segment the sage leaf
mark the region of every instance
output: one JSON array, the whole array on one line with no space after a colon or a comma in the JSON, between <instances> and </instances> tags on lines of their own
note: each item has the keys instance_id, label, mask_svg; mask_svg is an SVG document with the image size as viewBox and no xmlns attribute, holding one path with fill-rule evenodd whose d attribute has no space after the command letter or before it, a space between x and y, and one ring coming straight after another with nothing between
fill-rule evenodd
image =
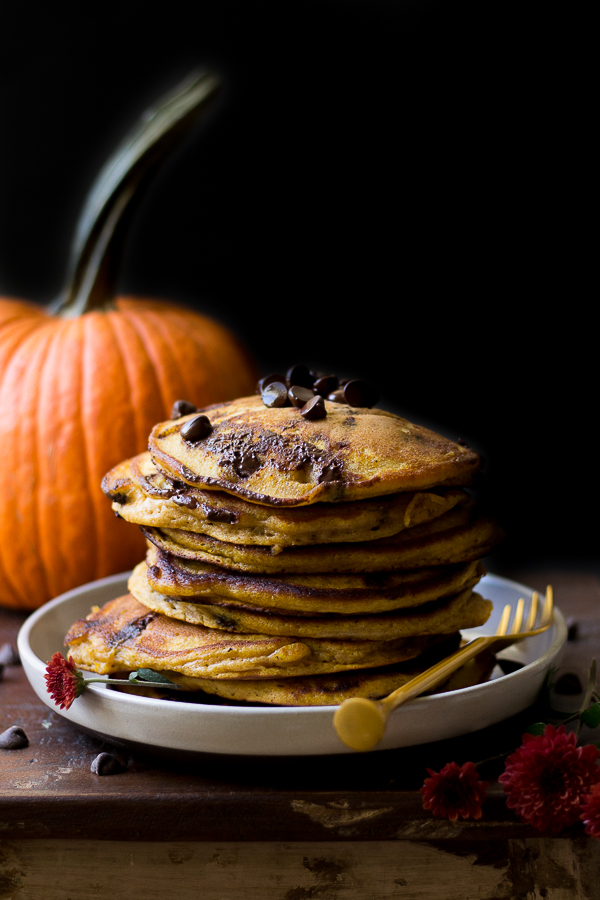
<instances>
[{"instance_id":1,"label":"sage leaf","mask_svg":"<svg viewBox=\"0 0 600 900\"><path fill-rule=\"evenodd\" d=\"M161 674L150 669L146 668L141 668L129 674L129 683L148 683L158 686L162 685L166 687L167 686L172 689L179 689L180 686L175 684Z\"/></svg>"}]
</instances>

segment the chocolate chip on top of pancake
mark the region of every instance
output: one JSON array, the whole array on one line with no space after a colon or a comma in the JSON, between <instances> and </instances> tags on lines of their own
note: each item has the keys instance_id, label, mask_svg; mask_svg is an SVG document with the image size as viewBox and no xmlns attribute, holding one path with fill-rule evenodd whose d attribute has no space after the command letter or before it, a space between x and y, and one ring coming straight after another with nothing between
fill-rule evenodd
<instances>
[{"instance_id":1,"label":"chocolate chip on top of pancake","mask_svg":"<svg viewBox=\"0 0 600 900\"><path fill-rule=\"evenodd\" d=\"M325 400L326 418L314 420L303 418L296 407L267 408L256 395L203 409L213 429L203 440L191 442L181 434L193 417L160 423L151 431L148 448L158 469L169 477L191 485L222 490L252 501L273 506L360 500L396 492L415 491L446 485L468 485L480 465L480 457L473 451L396 415L379 409L359 408Z\"/></svg>"},{"instance_id":2,"label":"chocolate chip on top of pancake","mask_svg":"<svg viewBox=\"0 0 600 900\"><path fill-rule=\"evenodd\" d=\"M146 560L137 566L129 581L129 595L112 601L72 626L66 638L76 664L99 673L126 673L142 666L163 671L189 694L221 697L221 701L301 705L334 704L352 695L380 697L456 647L461 630L485 624L492 604L474 590L485 572L480 561L502 537L495 520L481 513L466 490L480 465L480 457L468 448L374 406L378 394L363 381L340 382L335 376L294 366L285 374L269 376L259 382L259 394L202 409L183 401L175 402L172 421L157 424L149 437L148 452L116 465L103 479L102 487L118 515L141 528L148 541Z\"/></svg>"}]
</instances>

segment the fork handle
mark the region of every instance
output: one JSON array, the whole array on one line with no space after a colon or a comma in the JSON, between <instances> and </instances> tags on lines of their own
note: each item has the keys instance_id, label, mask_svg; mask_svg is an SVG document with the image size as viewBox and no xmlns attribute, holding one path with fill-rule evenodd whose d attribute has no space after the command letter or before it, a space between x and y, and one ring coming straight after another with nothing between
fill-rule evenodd
<instances>
[{"instance_id":1,"label":"fork handle","mask_svg":"<svg viewBox=\"0 0 600 900\"><path fill-rule=\"evenodd\" d=\"M407 701L435 687L446 679L451 674L465 663L496 642L497 636L485 636L476 638L450 656L399 688L380 701L381 706L389 713Z\"/></svg>"}]
</instances>

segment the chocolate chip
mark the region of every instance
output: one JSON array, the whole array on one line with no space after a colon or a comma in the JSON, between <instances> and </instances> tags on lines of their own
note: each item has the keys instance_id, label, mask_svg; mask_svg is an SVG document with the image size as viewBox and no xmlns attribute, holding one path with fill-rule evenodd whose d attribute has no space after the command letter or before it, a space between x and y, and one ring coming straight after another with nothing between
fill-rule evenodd
<instances>
[{"instance_id":1,"label":"chocolate chip","mask_svg":"<svg viewBox=\"0 0 600 900\"><path fill-rule=\"evenodd\" d=\"M107 495L112 502L120 505L124 505L129 500L126 494L119 492L114 492L116 493L111 493Z\"/></svg>"},{"instance_id":2,"label":"chocolate chip","mask_svg":"<svg viewBox=\"0 0 600 900\"><path fill-rule=\"evenodd\" d=\"M332 392L336 390L338 386L338 380L336 375L324 375L315 380L313 386L313 390L318 394L324 397L326 397Z\"/></svg>"},{"instance_id":3,"label":"chocolate chip","mask_svg":"<svg viewBox=\"0 0 600 900\"><path fill-rule=\"evenodd\" d=\"M270 384L277 382L281 383L285 383L285 375L278 373L265 376L258 381L257 386L257 392L261 394Z\"/></svg>"},{"instance_id":4,"label":"chocolate chip","mask_svg":"<svg viewBox=\"0 0 600 900\"><path fill-rule=\"evenodd\" d=\"M360 380L354 380L348 382L343 389L346 402L351 406L356 407L363 407L370 408L376 404L379 398L378 392L367 382Z\"/></svg>"},{"instance_id":5,"label":"chocolate chip","mask_svg":"<svg viewBox=\"0 0 600 900\"><path fill-rule=\"evenodd\" d=\"M283 382L276 381L271 383L262 390L261 395L262 402L266 407L273 408L280 408L288 405L288 394L286 386Z\"/></svg>"},{"instance_id":6,"label":"chocolate chip","mask_svg":"<svg viewBox=\"0 0 600 900\"><path fill-rule=\"evenodd\" d=\"M117 757L106 752L101 752L92 762L90 768L91 772L100 776L105 776L117 774L124 772L126 768Z\"/></svg>"},{"instance_id":7,"label":"chocolate chip","mask_svg":"<svg viewBox=\"0 0 600 900\"><path fill-rule=\"evenodd\" d=\"M0 648L0 665L7 666L15 666L20 664L20 658L17 650L11 643L5 643Z\"/></svg>"},{"instance_id":8,"label":"chocolate chip","mask_svg":"<svg viewBox=\"0 0 600 900\"><path fill-rule=\"evenodd\" d=\"M148 567L148 575L152 578L157 580L161 578L161 570L157 565L152 565Z\"/></svg>"},{"instance_id":9,"label":"chocolate chip","mask_svg":"<svg viewBox=\"0 0 600 900\"><path fill-rule=\"evenodd\" d=\"M295 386L303 387L312 389L314 378L307 366L300 364L291 367L286 374L286 384L289 389Z\"/></svg>"},{"instance_id":10,"label":"chocolate chip","mask_svg":"<svg viewBox=\"0 0 600 900\"><path fill-rule=\"evenodd\" d=\"M567 641L574 641L578 640L579 636L579 624L573 617L569 617L566 621L567 629Z\"/></svg>"},{"instance_id":11,"label":"chocolate chip","mask_svg":"<svg viewBox=\"0 0 600 900\"><path fill-rule=\"evenodd\" d=\"M5 666L2 664L0 664L0 683L3 679L4 671Z\"/></svg>"},{"instance_id":12,"label":"chocolate chip","mask_svg":"<svg viewBox=\"0 0 600 900\"><path fill-rule=\"evenodd\" d=\"M197 508L198 504L197 500L193 497L185 494L177 494L172 497L172 500L178 505L189 509L193 509Z\"/></svg>"},{"instance_id":13,"label":"chocolate chip","mask_svg":"<svg viewBox=\"0 0 600 900\"><path fill-rule=\"evenodd\" d=\"M12 726L0 734L0 749L11 750L24 748L29 745L29 741L23 729L17 726Z\"/></svg>"},{"instance_id":14,"label":"chocolate chip","mask_svg":"<svg viewBox=\"0 0 600 900\"><path fill-rule=\"evenodd\" d=\"M340 388L330 393L327 397L329 401L337 403L347 403L344 394L344 390Z\"/></svg>"},{"instance_id":15,"label":"chocolate chip","mask_svg":"<svg viewBox=\"0 0 600 900\"><path fill-rule=\"evenodd\" d=\"M171 414L171 419L175 420L181 417L197 412L197 407L193 404L185 400L177 400L173 406Z\"/></svg>"},{"instance_id":16,"label":"chocolate chip","mask_svg":"<svg viewBox=\"0 0 600 900\"><path fill-rule=\"evenodd\" d=\"M295 384L288 389L288 396L292 404L296 407L301 408L312 399L315 397L314 392L306 387Z\"/></svg>"},{"instance_id":17,"label":"chocolate chip","mask_svg":"<svg viewBox=\"0 0 600 900\"><path fill-rule=\"evenodd\" d=\"M233 455L233 468L238 476L244 478L253 474L261 467L262 463L260 459L250 450L245 451L236 451Z\"/></svg>"},{"instance_id":18,"label":"chocolate chip","mask_svg":"<svg viewBox=\"0 0 600 900\"><path fill-rule=\"evenodd\" d=\"M204 504L203 503L202 508L205 513L206 521L229 524L233 524L237 522L239 517L235 512L225 509L213 509Z\"/></svg>"},{"instance_id":19,"label":"chocolate chip","mask_svg":"<svg viewBox=\"0 0 600 900\"><path fill-rule=\"evenodd\" d=\"M319 395L316 395L301 408L300 413L306 420L314 420L326 418L326 410L323 398Z\"/></svg>"},{"instance_id":20,"label":"chocolate chip","mask_svg":"<svg viewBox=\"0 0 600 900\"><path fill-rule=\"evenodd\" d=\"M323 465L317 477L317 483L321 484L331 482L343 481L343 468L341 462L334 459L330 463Z\"/></svg>"},{"instance_id":21,"label":"chocolate chip","mask_svg":"<svg viewBox=\"0 0 600 900\"><path fill-rule=\"evenodd\" d=\"M574 673L566 673L559 677L554 686L554 689L557 694L566 695L577 695L582 693L583 689L579 677Z\"/></svg>"},{"instance_id":22,"label":"chocolate chip","mask_svg":"<svg viewBox=\"0 0 600 900\"><path fill-rule=\"evenodd\" d=\"M188 442L195 443L207 437L212 431L212 426L209 419L206 415L201 414L189 420L181 427L180 432L182 438Z\"/></svg>"}]
</instances>

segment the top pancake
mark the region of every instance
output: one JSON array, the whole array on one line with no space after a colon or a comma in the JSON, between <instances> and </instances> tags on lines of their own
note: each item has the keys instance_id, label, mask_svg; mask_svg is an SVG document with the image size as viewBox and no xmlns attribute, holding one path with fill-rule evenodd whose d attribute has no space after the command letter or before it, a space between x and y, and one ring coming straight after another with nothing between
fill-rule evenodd
<instances>
[{"instance_id":1,"label":"top pancake","mask_svg":"<svg viewBox=\"0 0 600 900\"><path fill-rule=\"evenodd\" d=\"M279 506L358 500L397 492L422 490L441 485L467 485L480 465L480 457L473 451L391 413L377 409L361 408L325 401L326 418L312 421L305 419L295 407L267 408L258 394L205 408L202 412L209 417L213 429L209 436L195 443L186 442L180 435L181 428L193 415L158 424L151 432L148 448L157 467L168 476L193 486L226 491L256 503Z\"/></svg>"}]
</instances>

